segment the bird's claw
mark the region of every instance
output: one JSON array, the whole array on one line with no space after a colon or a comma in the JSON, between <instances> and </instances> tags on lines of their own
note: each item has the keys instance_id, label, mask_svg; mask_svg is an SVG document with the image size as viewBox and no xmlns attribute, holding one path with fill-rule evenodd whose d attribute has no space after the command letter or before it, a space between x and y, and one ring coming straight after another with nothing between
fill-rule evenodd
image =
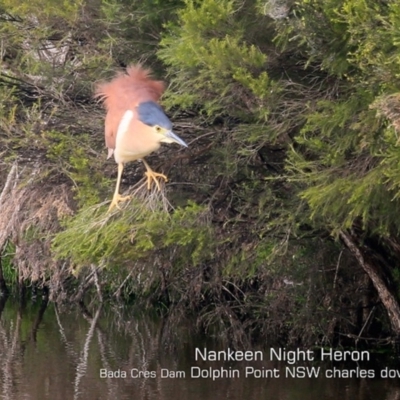
<instances>
[{"instance_id":1,"label":"bird's claw","mask_svg":"<svg viewBox=\"0 0 400 400\"><path fill-rule=\"evenodd\" d=\"M146 171L145 174L147 177L147 187L149 191L151 187L151 181L153 180L155 183L159 191L161 191L160 183L159 182L157 178L162 178L166 183L168 180L168 179L166 175L152 171Z\"/></svg>"},{"instance_id":2,"label":"bird's claw","mask_svg":"<svg viewBox=\"0 0 400 400\"><path fill-rule=\"evenodd\" d=\"M113 198L108 210L109 213L114 207L115 207L120 210L122 210L121 209L118 203L121 202L126 201L130 199L130 196L122 196L118 194L115 194Z\"/></svg>"}]
</instances>

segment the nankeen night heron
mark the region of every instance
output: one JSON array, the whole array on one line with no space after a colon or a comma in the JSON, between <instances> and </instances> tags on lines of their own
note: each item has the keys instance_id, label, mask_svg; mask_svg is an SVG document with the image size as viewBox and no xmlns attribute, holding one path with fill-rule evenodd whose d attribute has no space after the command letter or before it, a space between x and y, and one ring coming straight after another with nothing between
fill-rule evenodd
<instances>
[{"instance_id":1,"label":"nankeen night heron","mask_svg":"<svg viewBox=\"0 0 400 400\"><path fill-rule=\"evenodd\" d=\"M113 155L118 166L118 174L115 192L109 210L113 209L121 201L125 201L128 197L124 197L119 194L119 190L124 163L136 160L142 160L146 168L147 185L150 190L152 179L160 190L159 178L167 181L167 177L163 174L154 172L143 158L159 148L162 143L177 143L183 146L187 147L186 143L172 131L172 123L165 114L158 102L164 90L164 82L153 80L150 76L150 71L142 68L139 64L127 68L126 73L121 73L108 82L99 83L96 88L95 95L103 101L107 112L105 120L105 140L108 151L108 159Z\"/></svg>"}]
</instances>

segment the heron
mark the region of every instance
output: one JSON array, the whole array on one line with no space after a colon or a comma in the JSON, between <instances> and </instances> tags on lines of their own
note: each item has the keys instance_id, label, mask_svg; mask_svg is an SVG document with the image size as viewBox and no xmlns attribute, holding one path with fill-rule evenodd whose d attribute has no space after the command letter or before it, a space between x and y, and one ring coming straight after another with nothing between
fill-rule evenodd
<instances>
[{"instance_id":1,"label":"heron","mask_svg":"<svg viewBox=\"0 0 400 400\"><path fill-rule=\"evenodd\" d=\"M108 149L107 160L113 155L118 167L117 181L115 191L108 212L115 207L119 208L119 202L126 201L130 196L121 196L119 192L122 175L125 163L141 159L146 169L147 187L150 191L152 181L154 181L158 189L161 190L158 179L168 180L166 175L153 171L143 157L159 149L162 143L176 143L187 148L187 143L172 131L172 123L159 104L159 100L165 89L165 85L163 81L154 80L151 76L151 71L139 65L128 66L125 72L118 73L114 78L107 82L97 83L94 96L102 101L106 109L105 126L105 142Z\"/></svg>"}]
</instances>

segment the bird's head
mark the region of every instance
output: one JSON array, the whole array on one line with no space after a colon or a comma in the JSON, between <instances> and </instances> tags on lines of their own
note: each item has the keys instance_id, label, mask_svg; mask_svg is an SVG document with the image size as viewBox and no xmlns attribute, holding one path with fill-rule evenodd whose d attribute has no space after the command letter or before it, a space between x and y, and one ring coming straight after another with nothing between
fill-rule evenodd
<instances>
[{"instance_id":1,"label":"bird's head","mask_svg":"<svg viewBox=\"0 0 400 400\"><path fill-rule=\"evenodd\" d=\"M156 134L160 136L160 142L167 143L177 143L185 147L189 146L178 136L172 132L172 123L166 115L160 105L155 102L151 101L146 101L148 102L143 102L138 105L137 108L138 119L143 123L152 128Z\"/></svg>"}]
</instances>

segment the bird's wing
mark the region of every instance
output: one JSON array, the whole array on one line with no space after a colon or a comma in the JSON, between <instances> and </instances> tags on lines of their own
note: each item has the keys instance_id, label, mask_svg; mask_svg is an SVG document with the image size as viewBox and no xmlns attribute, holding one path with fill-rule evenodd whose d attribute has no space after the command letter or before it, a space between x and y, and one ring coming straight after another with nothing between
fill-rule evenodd
<instances>
[{"instance_id":1,"label":"bird's wing","mask_svg":"<svg viewBox=\"0 0 400 400\"><path fill-rule=\"evenodd\" d=\"M119 124L121 120L123 113L120 109L109 109L106 116L105 121L105 140L106 146L109 150L107 159L111 157L115 148L116 140L116 136L118 129Z\"/></svg>"}]
</instances>

